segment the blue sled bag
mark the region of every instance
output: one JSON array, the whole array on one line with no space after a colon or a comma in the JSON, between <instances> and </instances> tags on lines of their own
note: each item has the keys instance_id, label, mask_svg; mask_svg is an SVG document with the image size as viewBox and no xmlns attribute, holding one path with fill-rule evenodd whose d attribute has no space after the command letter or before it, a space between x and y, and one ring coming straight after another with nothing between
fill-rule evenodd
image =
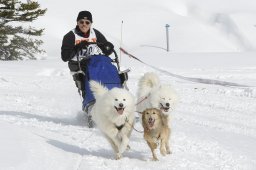
<instances>
[{"instance_id":1,"label":"blue sled bag","mask_svg":"<svg viewBox=\"0 0 256 170\"><path fill-rule=\"evenodd\" d=\"M85 79L85 95L83 103L83 108L87 108L87 107L95 102L95 99L93 95L91 89L90 91L89 81L92 80L99 82L103 85L109 89L111 89L115 87L121 88L122 86L118 71L115 65L112 64L112 60L110 57L102 55L94 55L88 60L87 67L85 73L86 74Z\"/></svg>"}]
</instances>

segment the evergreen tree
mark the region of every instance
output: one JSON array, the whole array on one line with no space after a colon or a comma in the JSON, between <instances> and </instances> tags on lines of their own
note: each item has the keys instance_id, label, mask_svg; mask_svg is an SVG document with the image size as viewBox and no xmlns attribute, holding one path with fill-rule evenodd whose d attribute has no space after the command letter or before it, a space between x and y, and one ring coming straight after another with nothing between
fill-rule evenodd
<instances>
[{"instance_id":1,"label":"evergreen tree","mask_svg":"<svg viewBox=\"0 0 256 170\"><path fill-rule=\"evenodd\" d=\"M35 38L42 35L44 29L37 29L27 25L41 16L45 15L46 9L40 9L39 2L28 0L26 4L18 0L0 0L0 60L14 60L31 59L35 59L34 54L41 53L45 51L38 47L44 42Z\"/></svg>"}]
</instances>

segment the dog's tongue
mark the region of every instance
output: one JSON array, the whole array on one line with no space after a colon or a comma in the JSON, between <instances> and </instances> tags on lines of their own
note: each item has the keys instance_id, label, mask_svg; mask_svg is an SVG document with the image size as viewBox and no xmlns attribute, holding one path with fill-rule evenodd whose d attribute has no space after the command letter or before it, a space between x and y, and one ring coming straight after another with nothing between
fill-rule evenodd
<instances>
[{"instance_id":1,"label":"dog's tongue","mask_svg":"<svg viewBox=\"0 0 256 170\"><path fill-rule=\"evenodd\" d=\"M118 108L117 110L118 114L122 115L124 111L124 109L122 108Z\"/></svg>"},{"instance_id":2,"label":"dog's tongue","mask_svg":"<svg viewBox=\"0 0 256 170\"><path fill-rule=\"evenodd\" d=\"M149 120L148 122L150 127L153 127L154 125L155 120L151 119L153 120Z\"/></svg>"},{"instance_id":3,"label":"dog's tongue","mask_svg":"<svg viewBox=\"0 0 256 170\"><path fill-rule=\"evenodd\" d=\"M167 112L168 112L169 108L165 108L164 111Z\"/></svg>"},{"instance_id":4,"label":"dog's tongue","mask_svg":"<svg viewBox=\"0 0 256 170\"><path fill-rule=\"evenodd\" d=\"M161 110L165 111L163 112L168 112L169 110L170 109L166 107L165 109L165 107L161 107Z\"/></svg>"}]
</instances>

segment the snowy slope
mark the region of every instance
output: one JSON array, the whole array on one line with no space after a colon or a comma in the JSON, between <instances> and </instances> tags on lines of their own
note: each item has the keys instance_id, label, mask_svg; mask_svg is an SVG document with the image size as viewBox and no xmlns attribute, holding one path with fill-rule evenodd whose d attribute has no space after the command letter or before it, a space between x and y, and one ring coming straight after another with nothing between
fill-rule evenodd
<instances>
[{"instance_id":1,"label":"snowy slope","mask_svg":"<svg viewBox=\"0 0 256 170\"><path fill-rule=\"evenodd\" d=\"M114 42L116 46L120 46L121 32L121 23L123 20L122 42L123 46L135 49L140 48L144 45L157 46L157 47L166 48L165 24L170 24L170 48L172 52L235 52L256 50L256 24L254 19L256 16L256 2L251 0L181 0L160 0L156 1L140 0L118 0L120 1L110 0L106 1L100 0L95 0L88 5L86 1L81 0L57 2L49 0L38 0L44 8L48 8L46 16L39 19L35 24L44 28L46 27L44 40L46 48L50 56L59 57L60 47L63 35L72 29L75 25L78 11L85 10L89 10L93 13L94 27L104 33L110 41Z\"/></svg>"},{"instance_id":2,"label":"snowy slope","mask_svg":"<svg viewBox=\"0 0 256 170\"><path fill-rule=\"evenodd\" d=\"M130 143L131 151L125 153L122 160L116 161L110 146L97 129L88 129L82 116L80 100L65 64L56 59L51 60L12 62L0 62L0 102L0 125L1 129L0 156L1 160L0 169L6 170L13 169L38 169L60 170L69 169L189 169L242 169L251 170L255 169L256 163L255 145L256 139L256 117L255 110L256 88L234 88L197 84L175 79L162 73L157 72L163 82L172 84L178 92L181 98L177 110L173 112L171 145L173 149L173 154L166 157L160 157L160 162L150 162L151 154L141 133L133 131ZM184 74L188 76L213 78L226 81L256 84L256 67L229 68L225 67L206 69L195 69L168 69L179 74ZM130 76L128 85L132 93L136 92L138 79L144 72L153 70L145 66L133 68ZM143 130L138 122L136 129Z\"/></svg>"},{"instance_id":3,"label":"snowy slope","mask_svg":"<svg viewBox=\"0 0 256 170\"><path fill-rule=\"evenodd\" d=\"M256 2L249 0L214 0L162 0L154 1L142 0L116 1L112 0L106 1L95 0L90 3L80 0L62 2L46 0L38 0L43 6L49 8L46 16L41 18L35 24L46 28L44 38L47 55L46 60L32 61L14 61L0 62L0 170L75 170L116 169L120 170L133 169L188 170L186 169L201 170L209 169L214 170L254 170L256 166L256 61L255 57L256 37L255 16ZM74 27L75 21L78 11L87 9L93 12L94 20L94 26L105 34L118 47L120 43L120 37L121 21L124 20L123 31L123 46L133 54L149 64L173 73L189 77L213 79L247 85L250 87L228 87L200 84L175 78L155 70L132 59L122 54L121 59L122 69L131 68L128 85L132 93L136 94L138 80L146 71L155 71L163 82L172 84L179 94L181 99L176 110L172 113L172 131L171 144L174 154L163 157L158 153L160 162L152 162L150 150L143 138L143 134L133 131L130 142L131 150L125 153L123 159L116 161L111 148L98 129L88 129L81 111L81 100L78 94L66 64L60 60L60 49L62 36ZM146 46L151 45L165 48L165 32L164 27L166 23L170 24L171 52L167 53L163 50ZM142 130L139 122L134 128Z\"/></svg>"}]
</instances>

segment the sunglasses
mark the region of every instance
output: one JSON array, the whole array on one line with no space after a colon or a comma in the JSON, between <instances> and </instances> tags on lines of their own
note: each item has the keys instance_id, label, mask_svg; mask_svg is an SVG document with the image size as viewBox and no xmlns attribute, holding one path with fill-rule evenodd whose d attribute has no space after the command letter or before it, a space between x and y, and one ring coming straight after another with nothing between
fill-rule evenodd
<instances>
[{"instance_id":1,"label":"sunglasses","mask_svg":"<svg viewBox=\"0 0 256 170\"><path fill-rule=\"evenodd\" d=\"M79 23L83 25L83 24L90 25L92 23L89 21L80 20Z\"/></svg>"}]
</instances>

